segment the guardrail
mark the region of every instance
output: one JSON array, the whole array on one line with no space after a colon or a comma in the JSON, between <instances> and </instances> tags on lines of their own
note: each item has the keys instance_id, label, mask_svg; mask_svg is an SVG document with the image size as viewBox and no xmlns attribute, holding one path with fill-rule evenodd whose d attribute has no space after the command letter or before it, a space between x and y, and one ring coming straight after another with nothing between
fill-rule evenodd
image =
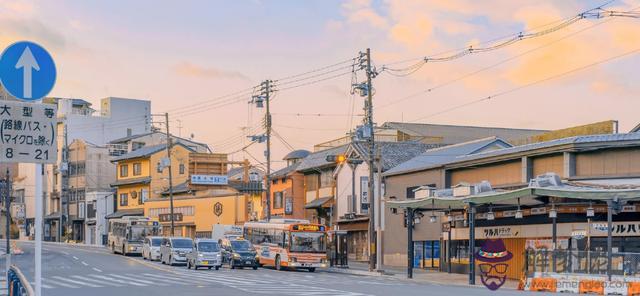
<instances>
[{"instance_id":1,"label":"guardrail","mask_svg":"<svg viewBox=\"0 0 640 296\"><path fill-rule=\"evenodd\" d=\"M10 296L34 296L35 294L31 285L24 275L16 265L12 265L9 270L7 274L8 294Z\"/></svg>"}]
</instances>

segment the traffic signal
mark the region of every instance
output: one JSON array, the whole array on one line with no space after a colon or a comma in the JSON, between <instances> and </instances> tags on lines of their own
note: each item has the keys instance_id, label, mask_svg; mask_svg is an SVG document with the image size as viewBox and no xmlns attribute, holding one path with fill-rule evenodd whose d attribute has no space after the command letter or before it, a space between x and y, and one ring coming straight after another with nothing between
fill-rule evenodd
<instances>
[{"instance_id":1,"label":"traffic signal","mask_svg":"<svg viewBox=\"0 0 640 296\"><path fill-rule=\"evenodd\" d=\"M337 163L342 163L346 161L347 159L345 155L329 155L326 157L326 161L328 162Z\"/></svg>"}]
</instances>

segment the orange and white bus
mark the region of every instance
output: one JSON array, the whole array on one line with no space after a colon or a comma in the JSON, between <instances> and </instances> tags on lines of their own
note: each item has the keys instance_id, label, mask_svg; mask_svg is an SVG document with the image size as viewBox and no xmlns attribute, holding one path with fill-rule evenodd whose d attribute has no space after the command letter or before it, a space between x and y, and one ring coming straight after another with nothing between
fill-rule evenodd
<instances>
[{"instance_id":1,"label":"orange and white bus","mask_svg":"<svg viewBox=\"0 0 640 296\"><path fill-rule=\"evenodd\" d=\"M271 219L270 221L250 222L245 223L243 230L244 238L250 241L256 249L260 265L265 266L274 266L278 271L287 268L306 269L313 273L318 268L324 268L328 266L327 261L327 234L325 225L313 224L306 220L280 219Z\"/></svg>"}]
</instances>

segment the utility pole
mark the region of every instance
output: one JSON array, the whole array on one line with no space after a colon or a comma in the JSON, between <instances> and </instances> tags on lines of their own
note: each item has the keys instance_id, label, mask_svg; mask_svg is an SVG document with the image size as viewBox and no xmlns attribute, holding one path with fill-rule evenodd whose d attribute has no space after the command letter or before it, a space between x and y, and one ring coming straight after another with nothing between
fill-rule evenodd
<instances>
[{"instance_id":1,"label":"utility pole","mask_svg":"<svg viewBox=\"0 0 640 296\"><path fill-rule=\"evenodd\" d=\"M70 167L69 162L69 157L67 124L68 123L64 122L64 134L62 154L62 165L61 176L62 180L61 184L60 211L60 215L58 231L58 241L62 243L62 238L65 233L64 228L69 229L67 224L70 219L68 219L69 211L69 175L70 177L69 171Z\"/></svg>"},{"instance_id":2,"label":"utility pole","mask_svg":"<svg viewBox=\"0 0 640 296\"><path fill-rule=\"evenodd\" d=\"M6 177L4 181L4 200L5 204L6 226L5 230L6 240L6 269L8 273L11 262L11 255L10 257L11 252L10 243L10 226L11 222L10 213L10 209L12 190L12 183L10 177L10 172L7 167L6 173Z\"/></svg>"},{"instance_id":3,"label":"utility pole","mask_svg":"<svg viewBox=\"0 0 640 296\"><path fill-rule=\"evenodd\" d=\"M270 112L270 95L271 89L270 80L265 80L264 84L264 88L266 111L265 117L266 139L266 155L267 169L266 176L267 208L267 221L270 221L271 217L271 175L270 177L271 169L271 136L272 120Z\"/></svg>"},{"instance_id":4,"label":"utility pole","mask_svg":"<svg viewBox=\"0 0 640 296\"><path fill-rule=\"evenodd\" d=\"M365 52L366 57L367 93L367 98L365 106L366 122L367 128L370 134L367 139L368 143L368 159L369 175L368 190L370 207L369 208L369 229L368 233L370 246L369 263L369 271L375 270L376 264L377 249L375 231L375 204L373 199L375 199L374 188L374 172L375 166L374 151L375 147L374 134L372 98L373 93L372 81L374 74L371 65L371 59L370 50L368 47Z\"/></svg>"},{"instance_id":5,"label":"utility pole","mask_svg":"<svg viewBox=\"0 0 640 296\"><path fill-rule=\"evenodd\" d=\"M382 164L381 149L378 145L377 150L377 155L376 159L377 165L377 192L378 194L377 199L374 195L374 207L378 209L375 210L376 216L376 227L375 232L376 236L376 270L382 270L383 263L382 252L382 214L383 214L381 201L382 197Z\"/></svg>"},{"instance_id":6,"label":"utility pole","mask_svg":"<svg viewBox=\"0 0 640 296\"><path fill-rule=\"evenodd\" d=\"M168 113L164 113L165 117L166 135L167 140L166 147L168 163L169 187L170 209L170 228L171 236L175 236L174 208L173 189L172 170L171 153L172 143L172 139L170 134L169 123L169 117Z\"/></svg>"},{"instance_id":7,"label":"utility pole","mask_svg":"<svg viewBox=\"0 0 640 296\"><path fill-rule=\"evenodd\" d=\"M248 136L252 141L256 141L260 144L266 140L266 151L264 152L266 159L266 176L265 181L266 213L265 211L267 221L271 220L271 175L270 177L271 169L271 139L272 119L270 111L270 98L272 80L265 80L260 85L260 94L252 96L250 103L256 104L256 108L262 108L264 103L266 105L266 109L264 121L265 134L261 135L254 135Z\"/></svg>"}]
</instances>

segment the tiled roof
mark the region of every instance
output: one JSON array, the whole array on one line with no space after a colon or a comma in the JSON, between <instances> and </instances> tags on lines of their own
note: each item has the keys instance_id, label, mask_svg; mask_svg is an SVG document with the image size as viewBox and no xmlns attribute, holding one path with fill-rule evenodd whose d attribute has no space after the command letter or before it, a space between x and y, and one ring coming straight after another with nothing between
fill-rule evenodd
<instances>
[{"instance_id":1,"label":"tiled roof","mask_svg":"<svg viewBox=\"0 0 640 296\"><path fill-rule=\"evenodd\" d=\"M459 156L472 154L492 144L497 144L506 147L511 147L511 145L496 137L489 137L487 138L436 148L428 150L421 154L386 171L383 175L388 176L401 174L423 170L445 164L454 160Z\"/></svg>"},{"instance_id":2,"label":"tiled roof","mask_svg":"<svg viewBox=\"0 0 640 296\"><path fill-rule=\"evenodd\" d=\"M391 122L386 122L381 126L384 128L396 129L404 133L414 136L432 138L439 138L441 143L448 144L452 144L465 142L487 137L494 136L504 139L508 141L525 138L546 132L546 130L524 129L489 127L465 126L433 124L415 123Z\"/></svg>"},{"instance_id":3,"label":"tiled roof","mask_svg":"<svg viewBox=\"0 0 640 296\"><path fill-rule=\"evenodd\" d=\"M502 149L463 156L456 158L454 162L459 162L479 159L528 151L533 150L565 145L578 144L584 144L608 142L640 141L640 133L627 133L625 134L606 134L598 135L578 136L559 139L543 142L529 144Z\"/></svg>"},{"instance_id":4,"label":"tiled roof","mask_svg":"<svg viewBox=\"0 0 640 296\"><path fill-rule=\"evenodd\" d=\"M329 165L334 164L326 161L326 157L330 155L336 155L343 154L346 152L348 145L343 145L333 148L327 149L312 153L302 160L300 164L297 169L299 171L303 171L320 168Z\"/></svg>"},{"instance_id":5,"label":"tiled roof","mask_svg":"<svg viewBox=\"0 0 640 296\"><path fill-rule=\"evenodd\" d=\"M274 172L271 175L272 178L284 177L288 174L295 171L300 164L300 162L298 162L291 165Z\"/></svg>"},{"instance_id":6,"label":"tiled roof","mask_svg":"<svg viewBox=\"0 0 640 296\"><path fill-rule=\"evenodd\" d=\"M147 184L150 183L151 179L151 177L141 177L139 178L131 178L119 180L111 184L112 187L117 186L127 185L143 183L143 184Z\"/></svg>"},{"instance_id":7,"label":"tiled roof","mask_svg":"<svg viewBox=\"0 0 640 296\"><path fill-rule=\"evenodd\" d=\"M376 142L376 146L381 148L382 167L382 171L386 171L426 151L427 150L442 146L441 144L427 144L416 142L404 141L406 142ZM366 143L356 142L351 145L363 159L368 160L368 148Z\"/></svg>"},{"instance_id":8,"label":"tiled roof","mask_svg":"<svg viewBox=\"0 0 640 296\"><path fill-rule=\"evenodd\" d=\"M302 159L306 157L310 154L310 152L306 150L294 150L287 154L283 159L283 160L296 159Z\"/></svg>"},{"instance_id":9,"label":"tiled roof","mask_svg":"<svg viewBox=\"0 0 640 296\"><path fill-rule=\"evenodd\" d=\"M116 157L113 158L112 161L119 161L123 160L136 158L148 156L165 149L167 148L167 144L158 144L160 145L149 146L145 146L133 151L123 155Z\"/></svg>"}]
</instances>

